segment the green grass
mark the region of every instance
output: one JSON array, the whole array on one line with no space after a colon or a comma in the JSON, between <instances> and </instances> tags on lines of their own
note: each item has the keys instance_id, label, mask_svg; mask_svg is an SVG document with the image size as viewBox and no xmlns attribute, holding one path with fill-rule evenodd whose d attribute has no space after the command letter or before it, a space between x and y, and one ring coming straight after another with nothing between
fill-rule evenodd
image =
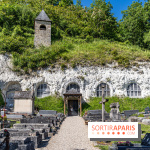
<instances>
[{"instance_id":1,"label":"green grass","mask_svg":"<svg viewBox=\"0 0 150 150\"><path fill-rule=\"evenodd\" d=\"M141 124L141 129L143 132L143 134L150 133L150 125L146 125L141 123L138 124Z\"/></svg>"},{"instance_id":2,"label":"green grass","mask_svg":"<svg viewBox=\"0 0 150 150\"><path fill-rule=\"evenodd\" d=\"M108 150L109 148L109 146L105 145L98 145L94 147L97 147L102 150Z\"/></svg>"},{"instance_id":3,"label":"green grass","mask_svg":"<svg viewBox=\"0 0 150 150\"><path fill-rule=\"evenodd\" d=\"M108 97L109 101L106 103L105 104L105 109L109 114L110 110L110 104L115 102L119 102L120 108L119 107L121 113L122 112L125 110L129 110L138 109L140 113L141 112L145 111L145 108L149 106L150 108L150 97L142 98L130 98L128 97L120 98L116 96L114 97ZM50 96L42 98L36 98L35 101L35 109L46 110L55 110L63 113L64 109L64 105L63 98L59 96L53 95L55 96ZM90 98L89 102L86 102L82 104L82 115L88 110L93 110L102 109L102 105L98 103L102 100L101 97L92 97L94 98Z\"/></svg>"},{"instance_id":4,"label":"green grass","mask_svg":"<svg viewBox=\"0 0 150 150\"><path fill-rule=\"evenodd\" d=\"M129 67L133 65L139 65L135 62L138 61L150 61L150 51L141 48L137 46L129 45L120 42L105 40L96 39L95 38L93 42L88 42L87 43L85 39L83 39L64 37L63 40L53 42L51 47L42 47L38 49L34 49L32 48L28 49L24 52L22 54L14 53L13 54L13 63L15 67L14 71L18 71L22 69L26 72L29 72L29 70L34 70L49 66L55 67L57 65L61 66L63 70L68 67L73 67L73 68L78 65L85 66L103 66L107 64L110 64L115 61L119 64L115 67L121 66L119 67Z\"/></svg>"},{"instance_id":5,"label":"green grass","mask_svg":"<svg viewBox=\"0 0 150 150\"><path fill-rule=\"evenodd\" d=\"M40 110L56 110L58 112L63 113L64 111L64 105L63 98L61 97L53 96L49 96L47 97L41 98L37 98L36 97L35 102L34 106L35 104L35 109Z\"/></svg>"},{"instance_id":6,"label":"green grass","mask_svg":"<svg viewBox=\"0 0 150 150\"><path fill-rule=\"evenodd\" d=\"M119 102L120 108L120 112L123 112L125 110L139 110L139 112L145 111L145 108L149 106L150 108L150 97L142 98L132 98L126 97L122 98L116 97L110 97L108 102L106 103L105 104L105 110L108 112L110 112L110 104L115 102ZM103 99L96 97L94 97L90 99L88 103L83 103L82 105L83 111L82 109L82 114L86 113L85 112L85 111L90 110L102 109L102 105L98 103Z\"/></svg>"}]
</instances>

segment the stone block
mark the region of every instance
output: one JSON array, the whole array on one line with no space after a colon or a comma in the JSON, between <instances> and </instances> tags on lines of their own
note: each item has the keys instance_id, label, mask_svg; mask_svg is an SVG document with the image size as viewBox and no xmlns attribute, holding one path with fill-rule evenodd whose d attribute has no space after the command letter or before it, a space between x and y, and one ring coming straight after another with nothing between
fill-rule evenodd
<instances>
[{"instance_id":1,"label":"stone block","mask_svg":"<svg viewBox=\"0 0 150 150\"><path fill-rule=\"evenodd\" d=\"M42 136L42 140L44 140L48 138L48 132L43 132L45 133L40 133Z\"/></svg>"},{"instance_id":2,"label":"stone block","mask_svg":"<svg viewBox=\"0 0 150 150\"><path fill-rule=\"evenodd\" d=\"M25 113L33 114L33 100L31 99L14 99L14 112Z\"/></svg>"},{"instance_id":3,"label":"stone block","mask_svg":"<svg viewBox=\"0 0 150 150\"><path fill-rule=\"evenodd\" d=\"M18 145L27 144L31 141L31 138L27 137L25 137L15 136L17 137L13 137L9 140L14 143L18 143Z\"/></svg>"},{"instance_id":4,"label":"stone block","mask_svg":"<svg viewBox=\"0 0 150 150\"><path fill-rule=\"evenodd\" d=\"M150 119L143 119L142 122L143 124L150 125Z\"/></svg>"},{"instance_id":5,"label":"stone block","mask_svg":"<svg viewBox=\"0 0 150 150\"><path fill-rule=\"evenodd\" d=\"M56 115L57 113L57 111L53 110L40 110L39 113L41 116L42 114L49 115Z\"/></svg>"},{"instance_id":6,"label":"stone block","mask_svg":"<svg viewBox=\"0 0 150 150\"><path fill-rule=\"evenodd\" d=\"M125 118L126 116L127 118L134 114L138 113L140 111L138 110L128 110L124 111Z\"/></svg>"},{"instance_id":7,"label":"stone block","mask_svg":"<svg viewBox=\"0 0 150 150\"><path fill-rule=\"evenodd\" d=\"M146 119L146 117L138 117L137 120L138 118L138 122L142 122L143 119Z\"/></svg>"},{"instance_id":8,"label":"stone block","mask_svg":"<svg viewBox=\"0 0 150 150\"><path fill-rule=\"evenodd\" d=\"M87 114L102 114L102 110L88 110Z\"/></svg>"},{"instance_id":9,"label":"stone block","mask_svg":"<svg viewBox=\"0 0 150 150\"><path fill-rule=\"evenodd\" d=\"M38 148L42 141L42 135L38 135L40 136L30 136L32 142L33 140L34 143L34 147L37 148Z\"/></svg>"},{"instance_id":10,"label":"stone block","mask_svg":"<svg viewBox=\"0 0 150 150\"><path fill-rule=\"evenodd\" d=\"M131 122L138 122L138 117L136 117L132 116L128 118L128 121Z\"/></svg>"},{"instance_id":11,"label":"stone block","mask_svg":"<svg viewBox=\"0 0 150 150\"><path fill-rule=\"evenodd\" d=\"M24 144L18 145L18 149L21 150L35 150L34 146L34 142L29 142L28 144Z\"/></svg>"},{"instance_id":12,"label":"stone block","mask_svg":"<svg viewBox=\"0 0 150 150\"><path fill-rule=\"evenodd\" d=\"M6 114L7 118L10 119L22 119L24 117L21 115L14 115Z\"/></svg>"}]
</instances>

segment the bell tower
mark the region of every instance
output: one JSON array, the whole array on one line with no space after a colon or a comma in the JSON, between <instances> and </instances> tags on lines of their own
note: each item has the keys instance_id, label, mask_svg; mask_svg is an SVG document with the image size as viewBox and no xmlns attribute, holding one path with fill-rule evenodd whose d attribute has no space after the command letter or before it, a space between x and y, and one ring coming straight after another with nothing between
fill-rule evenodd
<instances>
[{"instance_id":1,"label":"bell tower","mask_svg":"<svg viewBox=\"0 0 150 150\"><path fill-rule=\"evenodd\" d=\"M35 30L34 43L35 47L39 47L43 45L44 46L50 46L51 44L51 21L47 15L44 10L42 10L35 20Z\"/></svg>"}]
</instances>

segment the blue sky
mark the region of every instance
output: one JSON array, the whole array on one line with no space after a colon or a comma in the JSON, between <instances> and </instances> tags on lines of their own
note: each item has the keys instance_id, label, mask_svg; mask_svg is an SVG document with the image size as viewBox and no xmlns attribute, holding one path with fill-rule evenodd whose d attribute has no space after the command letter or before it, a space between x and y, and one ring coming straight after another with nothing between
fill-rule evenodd
<instances>
[{"instance_id":1,"label":"blue sky","mask_svg":"<svg viewBox=\"0 0 150 150\"><path fill-rule=\"evenodd\" d=\"M128 6L130 6L131 5L133 1L139 1L137 0L107 0L105 1L107 2L111 1L110 2L112 5L113 6L112 13L114 13L114 16L117 17L118 22L120 19L122 19L122 15L121 12L123 10L127 10ZM81 0L83 8L85 6L89 7L90 5L93 1L94 0ZM141 3L142 1L143 5L146 0L140 0ZM76 1L76 0L73 0L75 5Z\"/></svg>"}]
</instances>

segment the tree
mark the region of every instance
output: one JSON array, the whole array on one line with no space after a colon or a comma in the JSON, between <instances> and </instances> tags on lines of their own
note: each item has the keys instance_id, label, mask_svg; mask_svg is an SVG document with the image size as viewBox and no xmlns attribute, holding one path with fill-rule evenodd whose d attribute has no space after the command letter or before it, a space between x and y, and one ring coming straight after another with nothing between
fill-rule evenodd
<instances>
[{"instance_id":1,"label":"tree","mask_svg":"<svg viewBox=\"0 0 150 150\"><path fill-rule=\"evenodd\" d=\"M73 4L73 0L62 0L59 2L59 6L66 7L67 7Z\"/></svg>"},{"instance_id":2,"label":"tree","mask_svg":"<svg viewBox=\"0 0 150 150\"><path fill-rule=\"evenodd\" d=\"M122 10L123 17L121 21L119 23L119 28L122 40L124 41L128 41L127 40L131 43L135 45L138 45L142 47L147 47L146 44L145 42L144 44L144 35L147 31L149 27L150 21L148 21L150 16L149 12L150 12L149 2L145 3L144 7L142 6L142 2L133 2L128 8L127 10L123 11Z\"/></svg>"},{"instance_id":3,"label":"tree","mask_svg":"<svg viewBox=\"0 0 150 150\"><path fill-rule=\"evenodd\" d=\"M91 13L91 17L90 24L93 29L93 34L92 32L93 37L108 38L108 39L113 38L117 37L116 36L117 27L117 23L116 19L111 12L112 6L109 2L107 3L106 4L105 0L93 0L93 3L91 5L91 10L89 10Z\"/></svg>"},{"instance_id":4,"label":"tree","mask_svg":"<svg viewBox=\"0 0 150 150\"><path fill-rule=\"evenodd\" d=\"M82 7L81 2L81 0L76 0L76 7Z\"/></svg>"}]
</instances>

